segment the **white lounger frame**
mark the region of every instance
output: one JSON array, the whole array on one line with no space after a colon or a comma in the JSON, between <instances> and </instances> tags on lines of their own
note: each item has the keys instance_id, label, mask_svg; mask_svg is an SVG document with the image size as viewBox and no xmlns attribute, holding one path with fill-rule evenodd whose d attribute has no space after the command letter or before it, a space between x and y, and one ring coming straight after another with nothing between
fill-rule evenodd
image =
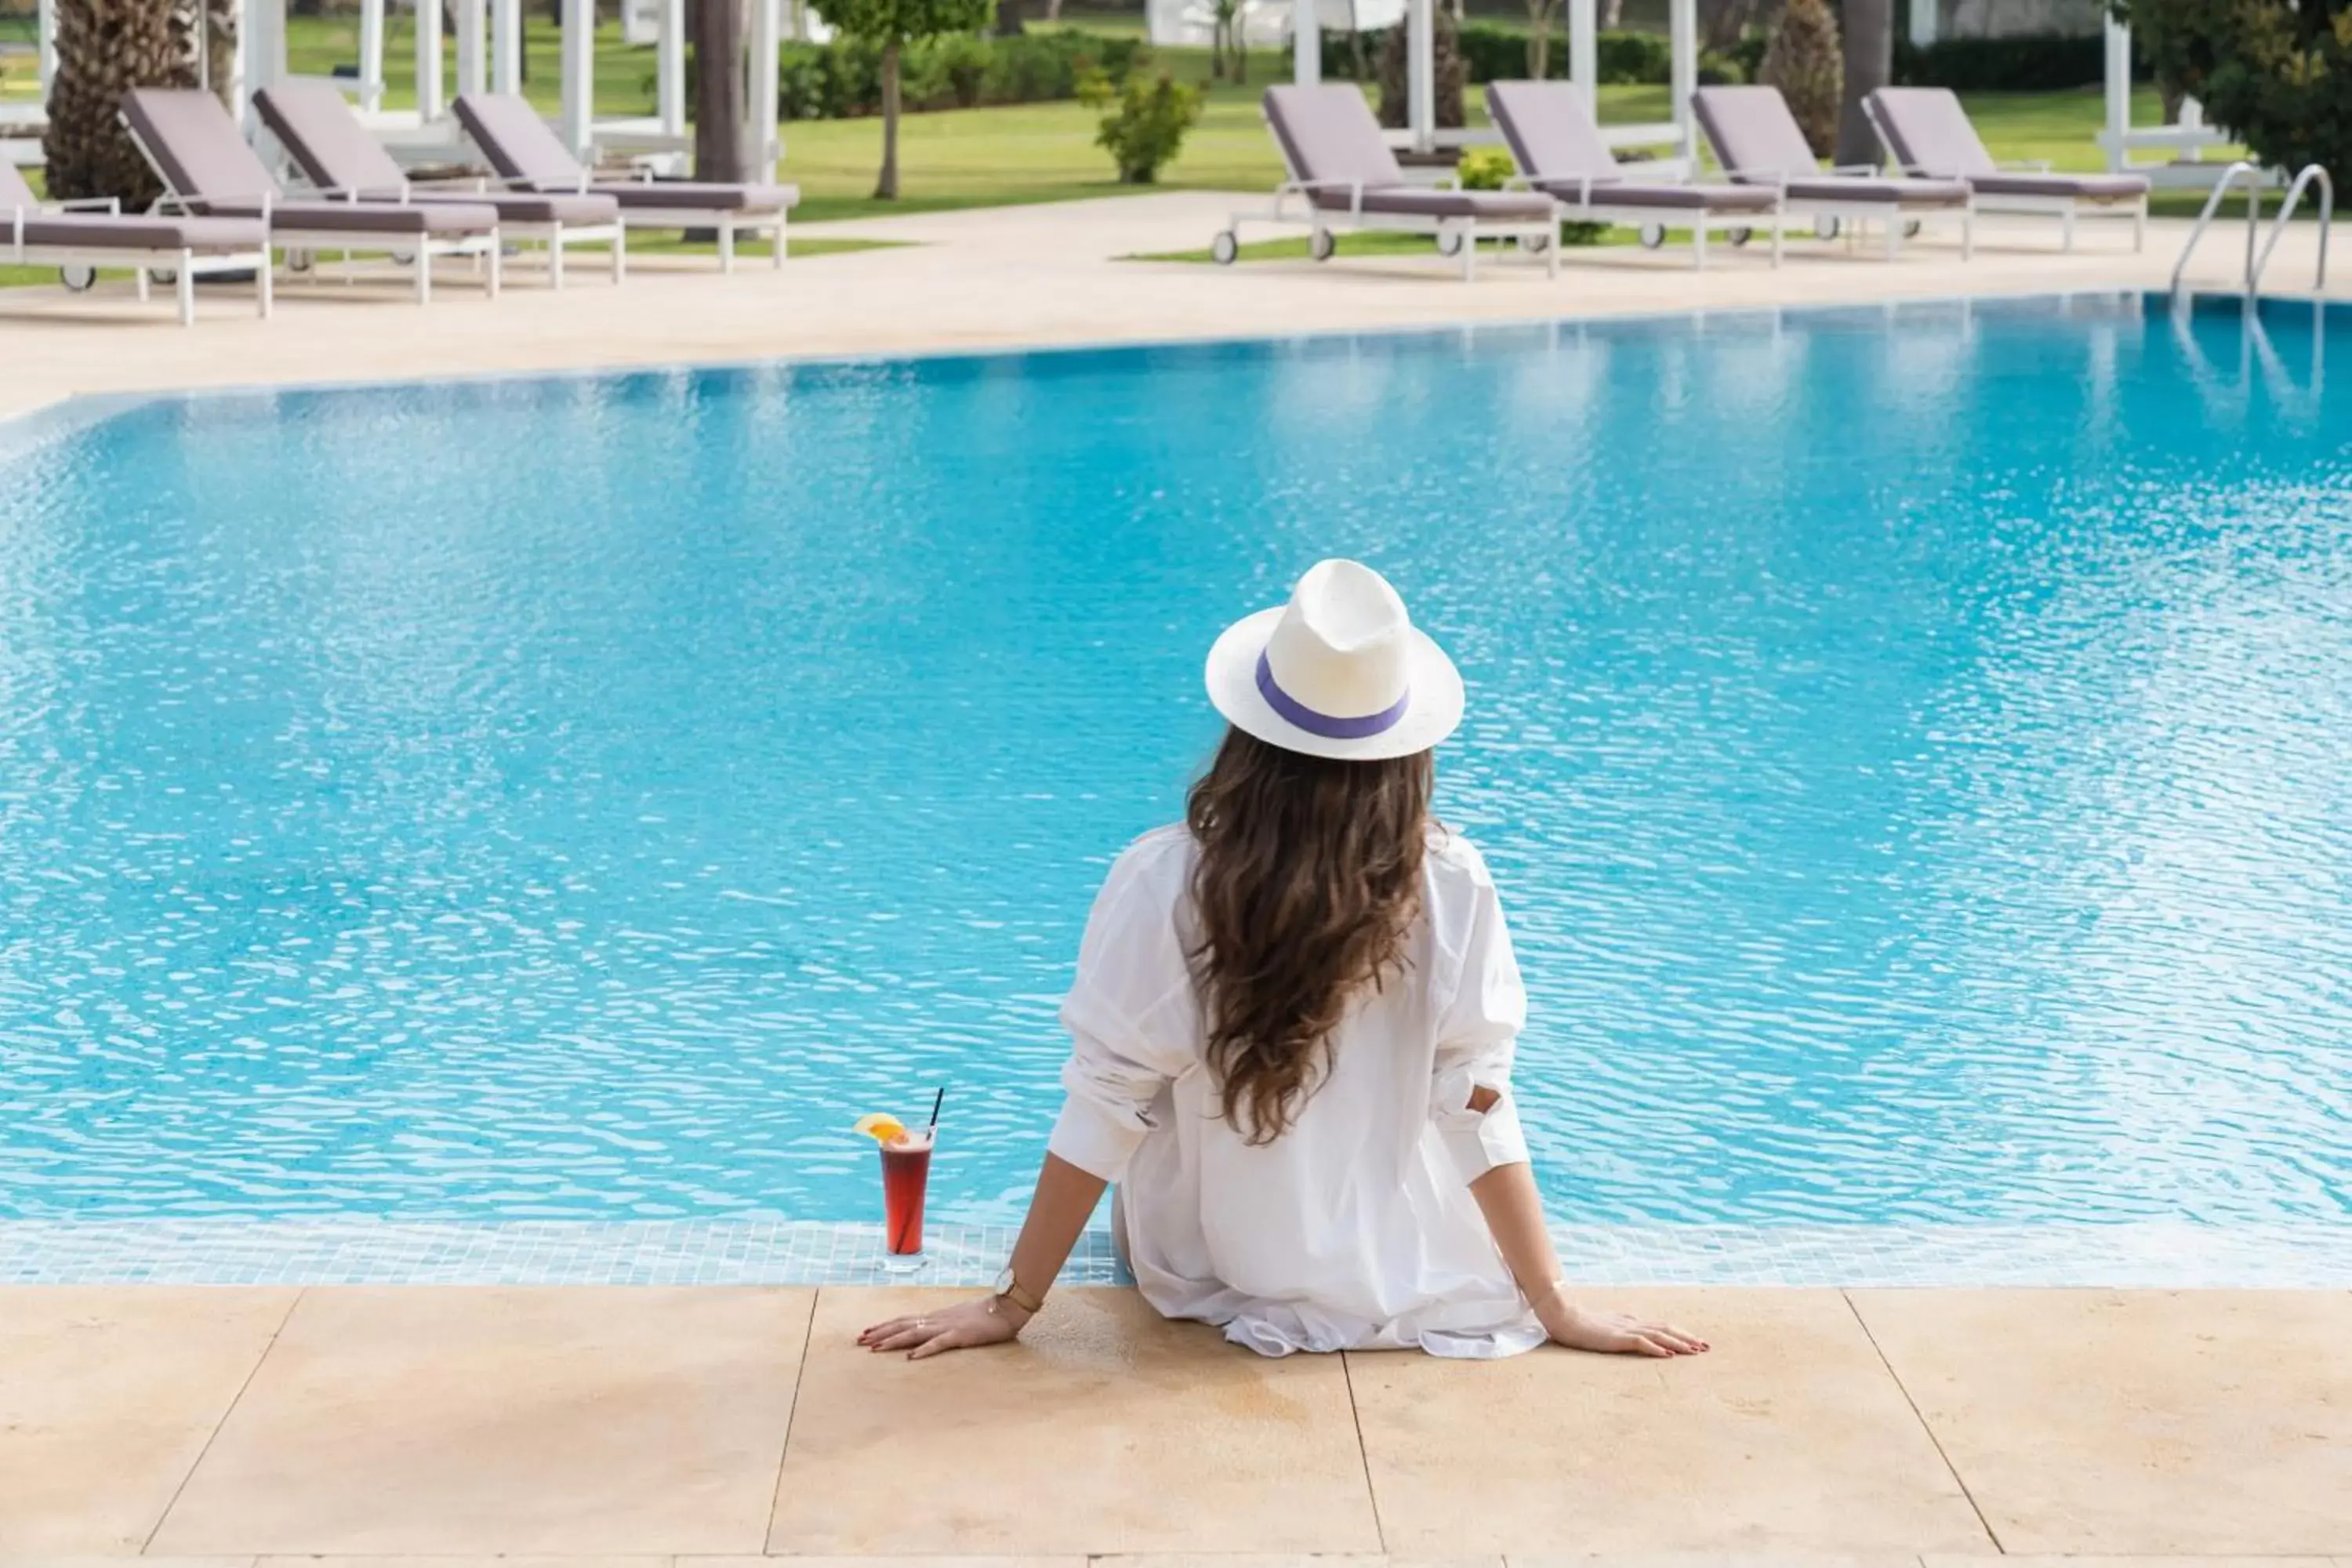
<instances>
[{"instance_id":1,"label":"white lounger frame","mask_svg":"<svg viewBox=\"0 0 2352 1568\"><path fill-rule=\"evenodd\" d=\"M1787 190L1790 176L1780 173L1748 174L1727 171L1737 184L1769 186L1779 191L1781 209L1788 216L1835 219L1851 245L1858 244L1866 223L1885 223L1884 254L1886 260L1896 259L1906 229L1957 221L1960 235L1962 260L1972 260L1975 200L1972 195L1957 205L1944 203L1915 205L1897 201L1841 201L1833 198L1793 195ZM1885 173L1874 165L1841 165L1802 178L1829 180L1841 176L1885 179Z\"/></svg>"},{"instance_id":2,"label":"white lounger frame","mask_svg":"<svg viewBox=\"0 0 2352 1568\"><path fill-rule=\"evenodd\" d=\"M1978 213L2054 216L2061 220L2062 251L2074 251L2078 219L2130 219L2133 224L2133 250L2143 252L2148 208L2148 190L2128 198L2085 198L2072 195L2044 195L1977 192L1968 177L1937 174L1903 163L1874 105L1865 96L1863 109L1890 162L1913 177L1958 179L1970 186L1972 209ZM2000 163L2003 171L2035 174L2053 173L2048 159Z\"/></svg>"},{"instance_id":3,"label":"white lounger frame","mask_svg":"<svg viewBox=\"0 0 2352 1568\"><path fill-rule=\"evenodd\" d=\"M1771 237L1770 266L1779 268L1784 252L1784 200L1777 200L1769 212L1720 212L1706 208L1672 208L1635 205L1617 205L1591 199L1597 189L1605 195L1608 182L1596 182L1589 175L1574 176L1580 193L1577 201L1569 201L1559 190L1570 183L1567 177L1550 177L1537 184L1538 176L1514 174L1506 188L1529 190L1550 196L1562 221L1605 223L1644 229L1655 226L1664 233L1680 226L1691 229L1696 271L1706 268L1709 232L1748 233L1769 228Z\"/></svg>"},{"instance_id":4,"label":"white lounger frame","mask_svg":"<svg viewBox=\"0 0 2352 1568\"><path fill-rule=\"evenodd\" d=\"M8 246L0 251L0 260L13 265L58 266L61 270L86 266L89 269L131 268L134 274L137 297L142 304L150 299L150 268L172 271L181 324L193 327L195 318L194 279L201 276L251 270L256 279L258 315L266 321L273 314L272 260L268 246L251 251L196 250L184 247L67 247L27 245L24 238L24 226L31 215L22 208L12 208ZM121 216L120 200L111 197L44 204L37 212L63 214L79 211Z\"/></svg>"},{"instance_id":5,"label":"white lounger frame","mask_svg":"<svg viewBox=\"0 0 2352 1568\"><path fill-rule=\"evenodd\" d=\"M625 223L618 221L607 224L567 224L560 220L542 222L516 219L501 214L498 232L502 250L505 243L535 243L546 249L550 287L559 291L564 287L566 272L564 252L567 246L610 243L610 280L616 285L625 279L626 262ZM445 184L404 182L399 205L444 205L437 198L489 194L490 182L479 178ZM412 195L436 198L422 204L410 204ZM393 205L379 195L370 205ZM331 197L337 193L316 192Z\"/></svg>"},{"instance_id":6,"label":"white lounger frame","mask_svg":"<svg viewBox=\"0 0 2352 1568\"><path fill-rule=\"evenodd\" d=\"M782 269L786 258L789 207L771 213L749 213L740 209L702 209L685 207L631 207L624 202L620 208L620 227L673 231L709 228L716 230L718 253L722 275L733 272L735 236L772 234L772 268ZM494 182L520 194L555 195L593 195L597 184L656 184L651 171L640 169L633 180L593 181L584 173L570 193L551 186L548 182L520 177L490 176L484 184ZM475 142L476 150L489 163L488 153Z\"/></svg>"},{"instance_id":7,"label":"white lounger frame","mask_svg":"<svg viewBox=\"0 0 2352 1568\"><path fill-rule=\"evenodd\" d=\"M1559 277L1558 220L1496 220L1412 214L1365 213L1360 208L1365 188L1363 181L1312 181L1302 179L1279 135L1273 137L1289 177L1276 187L1272 207L1232 213L1227 227L1213 239L1212 256L1221 266L1237 258L1243 223L1308 228L1310 257L1320 262L1333 255L1336 233L1381 230L1432 235L1442 256L1461 255L1463 280L1475 279L1477 240L1517 238L1526 249L1544 254L1550 277ZM1320 207L1312 199L1313 192L1342 189L1350 193L1349 207L1343 211ZM1426 189L1459 190L1458 180L1448 181ZM1289 209L1292 196L1299 198L1297 216Z\"/></svg>"},{"instance_id":8,"label":"white lounger frame","mask_svg":"<svg viewBox=\"0 0 2352 1568\"><path fill-rule=\"evenodd\" d=\"M500 287L502 247L498 226L486 234L443 239L423 233L414 235L381 235L336 229L308 230L278 223L275 215L276 198L264 195L258 215L274 247L285 247L289 270L303 270L295 261L297 253L338 252L347 259L359 254L413 259L415 297L421 307L431 302L431 260L443 256L468 257L486 269L485 285L488 297L495 300ZM121 116L123 129L165 188L153 211L202 216L201 200L181 192L126 116ZM305 194L316 199L345 201L355 206L391 207L399 204L362 202L357 192L315 191Z\"/></svg>"}]
</instances>

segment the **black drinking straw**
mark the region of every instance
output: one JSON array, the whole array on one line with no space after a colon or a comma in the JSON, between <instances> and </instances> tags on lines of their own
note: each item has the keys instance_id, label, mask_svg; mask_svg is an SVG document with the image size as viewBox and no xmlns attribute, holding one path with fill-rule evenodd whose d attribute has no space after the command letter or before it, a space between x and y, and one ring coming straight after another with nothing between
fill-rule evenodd
<instances>
[{"instance_id":1,"label":"black drinking straw","mask_svg":"<svg viewBox=\"0 0 2352 1568\"><path fill-rule=\"evenodd\" d=\"M929 1126L935 1131L938 1123L944 1097L945 1088L943 1084L938 1091Z\"/></svg>"}]
</instances>

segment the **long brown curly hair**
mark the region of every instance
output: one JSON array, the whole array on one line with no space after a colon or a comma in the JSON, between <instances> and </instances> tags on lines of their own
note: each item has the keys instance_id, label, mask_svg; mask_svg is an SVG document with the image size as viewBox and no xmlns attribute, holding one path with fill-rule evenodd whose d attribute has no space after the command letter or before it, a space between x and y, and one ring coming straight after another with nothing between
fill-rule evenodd
<instances>
[{"instance_id":1,"label":"long brown curly hair","mask_svg":"<svg viewBox=\"0 0 2352 1568\"><path fill-rule=\"evenodd\" d=\"M1187 821L1200 850L1191 884L1200 934L1190 957L1209 1024L1206 1058L1220 1084L1223 1117L1253 1144L1267 1143L1288 1129L1328 1068L1329 1037L1361 986L1380 984L1402 964L1405 942L1417 913L1434 769L1432 752L1383 761L1331 761L1287 752L1234 729L1188 796Z\"/></svg>"}]
</instances>

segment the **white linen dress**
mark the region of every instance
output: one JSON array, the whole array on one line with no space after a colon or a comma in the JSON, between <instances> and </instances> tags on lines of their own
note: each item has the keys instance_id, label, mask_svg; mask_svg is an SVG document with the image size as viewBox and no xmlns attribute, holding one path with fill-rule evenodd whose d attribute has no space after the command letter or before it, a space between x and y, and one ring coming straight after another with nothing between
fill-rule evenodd
<instances>
[{"instance_id":1,"label":"white linen dress","mask_svg":"<svg viewBox=\"0 0 2352 1568\"><path fill-rule=\"evenodd\" d=\"M1423 873L1422 913L1407 941L1405 970L1358 996L1334 1035L1329 1069L1284 1135L1255 1148L1222 1116L1217 1084L1204 1062L1204 1016L1185 956L1197 939L1188 887L1198 846L1180 825L1149 834L1121 854L1097 898L1062 1016L1075 1046L1062 1077L1068 1095L1049 1146L1063 1160L1116 1184L1114 1222L1142 1294L1162 1315L1221 1324L1230 1340L1265 1354L1410 1347L1454 1357L1501 1357L1531 1349L1545 1339L1498 1254L1468 1185L1493 1167L1528 1158L1508 1082L1527 1004L1499 902L1481 855L1467 840L1433 826ZM1481 1086L1500 1097L1483 1116L1468 1107Z\"/></svg>"}]
</instances>

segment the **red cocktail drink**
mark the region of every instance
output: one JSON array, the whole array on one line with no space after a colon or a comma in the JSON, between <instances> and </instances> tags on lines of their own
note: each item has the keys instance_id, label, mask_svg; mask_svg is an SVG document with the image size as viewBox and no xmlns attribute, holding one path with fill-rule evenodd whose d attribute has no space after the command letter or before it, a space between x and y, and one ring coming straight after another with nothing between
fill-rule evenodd
<instances>
[{"instance_id":1,"label":"red cocktail drink","mask_svg":"<svg viewBox=\"0 0 2352 1568\"><path fill-rule=\"evenodd\" d=\"M908 1131L880 1147L886 1216L887 1251L895 1257L919 1257L923 1251L924 1206L929 1164L936 1140L936 1130Z\"/></svg>"}]
</instances>

